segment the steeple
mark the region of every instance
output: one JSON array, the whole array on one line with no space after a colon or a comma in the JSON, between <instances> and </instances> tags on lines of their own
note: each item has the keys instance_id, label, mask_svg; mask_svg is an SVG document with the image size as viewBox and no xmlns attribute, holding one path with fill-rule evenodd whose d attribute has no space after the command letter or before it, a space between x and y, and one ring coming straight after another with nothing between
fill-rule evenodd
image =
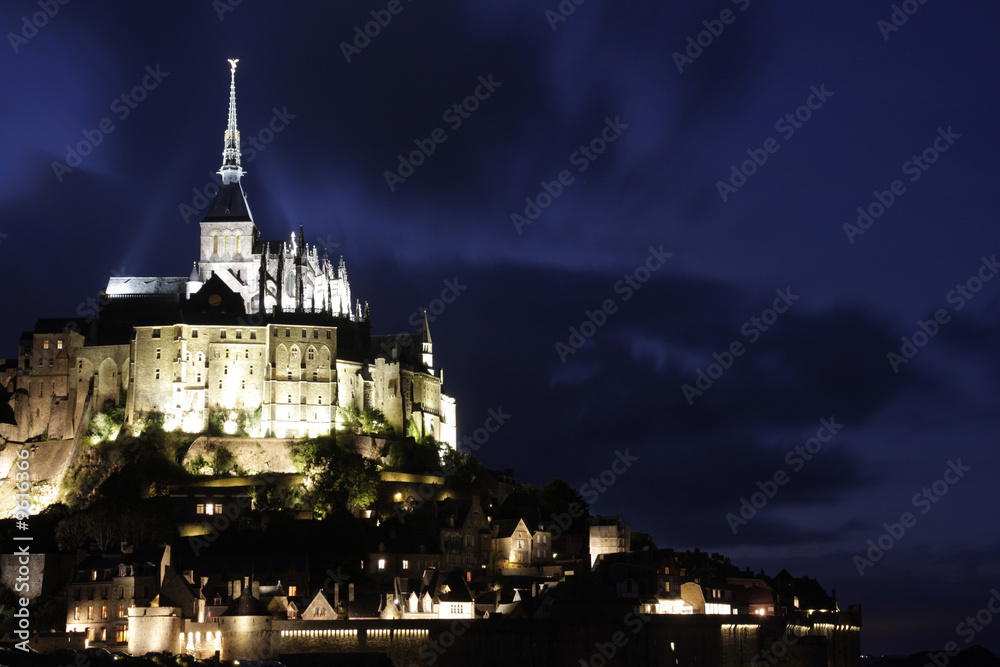
<instances>
[{"instance_id":1,"label":"steeple","mask_svg":"<svg viewBox=\"0 0 1000 667\"><path fill-rule=\"evenodd\" d=\"M228 59L231 69L231 82L228 124L225 132L223 158L223 164L218 173L222 176L223 184L238 182L243 173L240 162L240 137L237 127L235 81L235 73L238 59Z\"/></svg>"}]
</instances>

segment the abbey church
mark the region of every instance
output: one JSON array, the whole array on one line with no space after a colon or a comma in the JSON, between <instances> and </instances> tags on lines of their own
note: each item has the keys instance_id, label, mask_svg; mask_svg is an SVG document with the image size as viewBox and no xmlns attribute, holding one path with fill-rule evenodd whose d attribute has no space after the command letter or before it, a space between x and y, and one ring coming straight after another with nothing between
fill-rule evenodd
<instances>
[{"instance_id":1,"label":"abbey church","mask_svg":"<svg viewBox=\"0 0 1000 667\"><path fill-rule=\"evenodd\" d=\"M296 438L329 434L346 414L372 408L381 411L398 435L429 436L454 448L456 444L455 400L441 392L442 374L434 365L432 341L425 317L422 330L412 336L371 334L368 307L352 301L344 258L335 263L304 240L302 228L281 240L262 240L243 191L240 143L236 114L235 61L231 61L231 83L220 187L200 225L198 258L187 277L112 277L101 297L99 316L86 319L43 319L20 339L18 359L0 362L0 384L11 392L18 426L0 425L0 436L12 441L78 439L89 415L109 399L125 407L126 423L138 428L150 414L163 415L165 429L203 433L214 414L229 428L245 424L248 436Z\"/></svg>"}]
</instances>

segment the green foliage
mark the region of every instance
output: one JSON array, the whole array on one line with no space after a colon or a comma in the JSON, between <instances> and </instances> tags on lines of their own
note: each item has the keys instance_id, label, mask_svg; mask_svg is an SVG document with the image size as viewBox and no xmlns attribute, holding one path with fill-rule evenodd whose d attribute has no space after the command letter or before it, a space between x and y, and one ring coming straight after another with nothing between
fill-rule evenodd
<instances>
[{"instance_id":1,"label":"green foliage","mask_svg":"<svg viewBox=\"0 0 1000 667\"><path fill-rule=\"evenodd\" d=\"M215 449L211 458L210 465L215 475L233 474L238 475L243 475L247 473L238 464L235 456L226 446L220 446Z\"/></svg>"},{"instance_id":2,"label":"green foliage","mask_svg":"<svg viewBox=\"0 0 1000 667\"><path fill-rule=\"evenodd\" d=\"M476 478L485 471L485 468L472 453L462 452L448 448L445 453L442 465L442 470L450 487L461 495L472 495Z\"/></svg>"},{"instance_id":3,"label":"green foliage","mask_svg":"<svg viewBox=\"0 0 1000 667\"><path fill-rule=\"evenodd\" d=\"M354 451L341 446L335 437L321 437L302 441L293 448L293 457L304 462L304 473L307 479L303 501L321 517L340 508L355 510L366 510L378 497L380 479L375 464Z\"/></svg>"},{"instance_id":4,"label":"green foliage","mask_svg":"<svg viewBox=\"0 0 1000 667\"><path fill-rule=\"evenodd\" d=\"M117 406L113 401L108 400L103 403L101 409L92 415L86 434L96 443L116 440L124 423L125 415L125 408Z\"/></svg>"},{"instance_id":5,"label":"green foliage","mask_svg":"<svg viewBox=\"0 0 1000 667\"><path fill-rule=\"evenodd\" d=\"M203 456L199 454L185 465L185 467L191 474L198 475L202 475L204 469L212 467L211 466L210 462Z\"/></svg>"},{"instance_id":6,"label":"green foliage","mask_svg":"<svg viewBox=\"0 0 1000 667\"><path fill-rule=\"evenodd\" d=\"M423 474L436 472L442 468L440 454L442 445L429 437L419 441L394 441L390 443L387 454L388 467L393 470L415 474Z\"/></svg>"},{"instance_id":7,"label":"green foliage","mask_svg":"<svg viewBox=\"0 0 1000 667\"><path fill-rule=\"evenodd\" d=\"M393 434L394 431L384 414L379 410L367 406L360 413L354 406L338 407L342 423L341 431L369 435Z\"/></svg>"}]
</instances>

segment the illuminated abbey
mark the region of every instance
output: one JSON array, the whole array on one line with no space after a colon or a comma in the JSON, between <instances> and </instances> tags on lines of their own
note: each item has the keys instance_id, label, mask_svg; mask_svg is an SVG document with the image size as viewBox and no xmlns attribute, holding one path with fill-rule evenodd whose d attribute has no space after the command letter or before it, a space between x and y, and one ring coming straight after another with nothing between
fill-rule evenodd
<instances>
[{"instance_id":1,"label":"illuminated abbey","mask_svg":"<svg viewBox=\"0 0 1000 667\"><path fill-rule=\"evenodd\" d=\"M98 320L40 320L35 330L22 336L16 368L0 369L0 382L16 386L14 407L19 427L3 426L0 435L15 441L46 435L50 440L76 437L87 415L106 401L125 397L126 423L138 427L150 414L162 414L166 430L205 432L214 413L230 432L240 427L253 437L304 438L329 433L346 414L372 408L381 411L398 435L430 436L455 448L455 401L441 392L442 374L434 368L432 342L427 322L412 336L372 336L367 305L353 303L343 257L336 265L315 247L305 243L302 228L281 240L263 240L253 219L240 181L243 176L236 112L235 75L237 61L231 60L231 85L220 186L200 226L198 260L187 277L112 277L102 298Z\"/></svg>"}]
</instances>

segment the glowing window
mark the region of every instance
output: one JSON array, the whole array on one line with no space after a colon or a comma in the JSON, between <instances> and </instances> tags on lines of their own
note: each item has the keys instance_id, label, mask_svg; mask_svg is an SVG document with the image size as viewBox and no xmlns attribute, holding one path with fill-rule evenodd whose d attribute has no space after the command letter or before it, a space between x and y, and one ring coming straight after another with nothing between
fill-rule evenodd
<instances>
[{"instance_id":1,"label":"glowing window","mask_svg":"<svg viewBox=\"0 0 1000 667\"><path fill-rule=\"evenodd\" d=\"M381 570L385 570L386 566L386 560L384 559L379 559L378 562L378 569Z\"/></svg>"},{"instance_id":2,"label":"glowing window","mask_svg":"<svg viewBox=\"0 0 1000 667\"><path fill-rule=\"evenodd\" d=\"M56 342L57 350L59 350L63 349L63 341L61 340L57 340Z\"/></svg>"},{"instance_id":3,"label":"glowing window","mask_svg":"<svg viewBox=\"0 0 1000 667\"><path fill-rule=\"evenodd\" d=\"M213 238L213 254L218 254L218 235L214 233Z\"/></svg>"},{"instance_id":4,"label":"glowing window","mask_svg":"<svg viewBox=\"0 0 1000 667\"><path fill-rule=\"evenodd\" d=\"M48 350L49 348L49 342L50 341L47 340L43 341L43 348L44 350Z\"/></svg>"}]
</instances>

